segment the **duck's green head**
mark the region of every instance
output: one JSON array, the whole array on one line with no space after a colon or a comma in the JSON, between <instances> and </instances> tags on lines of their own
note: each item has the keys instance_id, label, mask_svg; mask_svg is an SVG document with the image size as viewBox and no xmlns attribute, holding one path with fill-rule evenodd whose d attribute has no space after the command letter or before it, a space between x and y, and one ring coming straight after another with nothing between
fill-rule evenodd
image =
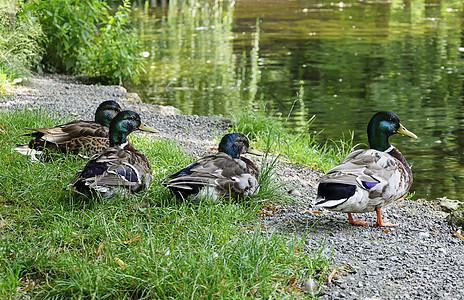
<instances>
[{"instance_id":1,"label":"duck's green head","mask_svg":"<svg viewBox=\"0 0 464 300\"><path fill-rule=\"evenodd\" d=\"M135 112L128 110L124 110L126 111L122 111L113 118L109 126L109 134L110 146L121 145L127 142L127 136L132 132L136 130L140 130L150 132L158 132L157 130L149 126L143 124L139 115Z\"/></svg>"},{"instance_id":2,"label":"duck's green head","mask_svg":"<svg viewBox=\"0 0 464 300\"><path fill-rule=\"evenodd\" d=\"M100 104L97 109L95 115L95 122L101 124L99 125L108 126L113 118L122 110L120 106L116 101L110 100L109 101L105 101Z\"/></svg>"},{"instance_id":3,"label":"duck's green head","mask_svg":"<svg viewBox=\"0 0 464 300\"><path fill-rule=\"evenodd\" d=\"M141 125L141 121L140 117L137 113L132 111L127 110L121 112L114 117L110 124L109 130L109 134L110 146L122 145L127 142L127 136L135 130L139 129Z\"/></svg>"},{"instance_id":4,"label":"duck's green head","mask_svg":"<svg viewBox=\"0 0 464 300\"><path fill-rule=\"evenodd\" d=\"M223 152L229 155L234 158L240 158L240 154L248 153L258 155L262 155L262 153L256 150L250 146L248 138L244 135L240 133L232 133L224 135L221 140L218 149L219 152Z\"/></svg>"},{"instance_id":5,"label":"duck's green head","mask_svg":"<svg viewBox=\"0 0 464 300\"><path fill-rule=\"evenodd\" d=\"M398 116L394 113L390 112L382 111L376 113L371 119L368 125L367 131L370 147L371 149L375 149L381 151L385 151L391 146L388 140L390 136L398 133L412 138L417 139L417 136L413 133L407 130L401 123Z\"/></svg>"}]
</instances>

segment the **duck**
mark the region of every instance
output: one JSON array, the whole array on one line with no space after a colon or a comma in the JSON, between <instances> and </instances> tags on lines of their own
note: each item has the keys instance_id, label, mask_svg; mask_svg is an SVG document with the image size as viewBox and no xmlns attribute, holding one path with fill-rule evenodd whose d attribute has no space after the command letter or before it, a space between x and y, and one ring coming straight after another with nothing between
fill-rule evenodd
<instances>
[{"instance_id":1,"label":"duck","mask_svg":"<svg viewBox=\"0 0 464 300\"><path fill-rule=\"evenodd\" d=\"M102 152L92 156L86 164L76 175L68 187L73 188L77 191L87 196L95 192L105 198L118 194L133 194L148 189L152 176L152 169L148 160L145 155L133 147L127 137L130 133L136 130L140 130L141 122L140 116L135 112L129 110L125 110L116 115L111 122L109 128L109 147Z\"/></svg>"},{"instance_id":2,"label":"duck","mask_svg":"<svg viewBox=\"0 0 464 300\"><path fill-rule=\"evenodd\" d=\"M336 166L320 178L317 188L316 207L321 207L329 210L348 213L349 224L360 225L369 225L365 222L353 219L352 213L376 212L377 220L374 226L398 226L387 222L383 222L381 214L381 208L404 196L410 188L413 182L413 176L411 168L405 158L400 151L389 143L389 137L395 134L400 134L417 140L416 135L408 130L402 125L398 116L394 112L381 111L375 113L368 124L367 130L369 145L369 149L360 149L351 153Z\"/></svg>"},{"instance_id":3,"label":"duck","mask_svg":"<svg viewBox=\"0 0 464 300\"><path fill-rule=\"evenodd\" d=\"M240 133L228 133L223 136L218 147L218 152L201 158L182 169L161 179L162 185L168 188L175 195L177 199L183 200L188 198L194 201L208 200L212 202L216 202L222 199L238 201L255 194L259 191L258 177L259 171L255 164L250 160L241 155L247 153L257 155L262 155L261 152L251 147L248 138L244 135Z\"/></svg>"},{"instance_id":4,"label":"duck","mask_svg":"<svg viewBox=\"0 0 464 300\"><path fill-rule=\"evenodd\" d=\"M37 160L36 155L40 155L44 152L51 153L55 152L68 153L80 156L84 158L88 158L93 155L102 151L109 147L108 132L109 134L109 125L111 121L122 109L117 101L109 100L101 103L98 107L95 113L95 121L76 120L63 124L52 127L36 128L24 128L33 132L22 135L33 137L27 145L19 145L14 149L19 153L30 156L33 161Z\"/></svg>"}]
</instances>

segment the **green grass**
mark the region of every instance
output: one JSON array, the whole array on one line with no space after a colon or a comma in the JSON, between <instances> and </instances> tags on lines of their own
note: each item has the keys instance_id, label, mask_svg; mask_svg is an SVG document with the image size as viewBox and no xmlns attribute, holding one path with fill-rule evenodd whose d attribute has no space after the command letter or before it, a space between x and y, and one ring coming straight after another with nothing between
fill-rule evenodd
<instances>
[{"instance_id":1,"label":"green grass","mask_svg":"<svg viewBox=\"0 0 464 300\"><path fill-rule=\"evenodd\" d=\"M304 128L299 132L292 132L284 126L286 120L266 113L245 111L234 114L235 125L234 130L245 134L261 148L272 148L274 153L278 153L292 162L297 163L321 170L325 172L337 165L343 158L353 151L353 135L346 140L334 141L328 141L321 145L315 141L316 135L312 135L308 133L314 118L310 119Z\"/></svg>"},{"instance_id":2,"label":"green grass","mask_svg":"<svg viewBox=\"0 0 464 300\"><path fill-rule=\"evenodd\" d=\"M37 298L84 299L180 299L217 298L221 299L266 298L312 298L295 287L290 283L312 277L320 281L328 267L328 260L322 255L323 245L314 249L306 249L303 243L304 239L285 236L259 225L259 204L279 194L269 177L273 176L272 161L260 180L269 182L263 185L261 199L258 195L250 203L192 204L175 202L167 190L157 182L166 174L190 162L194 159L184 154L174 142L137 136L130 137L134 146L146 154L154 168L154 180L149 190L128 199L121 198L81 200L74 197L71 191L64 189L85 161L73 156L57 155L52 161L33 163L26 157L11 151L16 144L27 142L27 138L18 136L24 127L52 126L65 121L45 111L21 111L12 113L0 112L0 164L3 168L0 177L0 299L15 299L30 295Z\"/></svg>"}]
</instances>

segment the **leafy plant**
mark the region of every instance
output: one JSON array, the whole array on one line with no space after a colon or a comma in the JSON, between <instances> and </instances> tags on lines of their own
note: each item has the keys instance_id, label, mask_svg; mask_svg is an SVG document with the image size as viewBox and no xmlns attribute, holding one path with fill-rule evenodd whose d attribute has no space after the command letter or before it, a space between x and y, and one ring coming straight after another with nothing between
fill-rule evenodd
<instances>
[{"instance_id":1,"label":"leafy plant","mask_svg":"<svg viewBox=\"0 0 464 300\"><path fill-rule=\"evenodd\" d=\"M124 0L123 5L119 6L114 15L110 13L110 8L105 1L97 0L80 1L76 0L36 0L25 3L23 14L30 13L37 15L44 31L47 33L47 39L43 41L46 52L43 61L47 71L71 74L78 74L95 77L99 77L104 81L111 83L121 83L130 79L138 82L138 76L142 70L142 58L139 54L141 50L139 43L131 31L129 26L130 22L128 16L130 12L129 1Z\"/></svg>"}]
</instances>

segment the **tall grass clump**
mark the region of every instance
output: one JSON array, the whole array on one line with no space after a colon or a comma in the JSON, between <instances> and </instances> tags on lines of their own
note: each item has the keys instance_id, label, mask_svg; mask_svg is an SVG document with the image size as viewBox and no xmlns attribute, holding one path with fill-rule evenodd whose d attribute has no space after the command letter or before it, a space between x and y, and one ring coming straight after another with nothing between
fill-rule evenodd
<instances>
[{"instance_id":1,"label":"tall grass clump","mask_svg":"<svg viewBox=\"0 0 464 300\"><path fill-rule=\"evenodd\" d=\"M113 15L106 1L96 0L83 1L73 0L32 0L24 3L23 13L30 13L37 16L43 30L48 35L42 40L45 51L43 62L46 71L70 74L76 74L99 78L104 82L120 84L129 80L139 81L139 73L143 70L142 65L141 48L139 43L132 31L129 18L130 10L130 2L126 0L117 9Z\"/></svg>"},{"instance_id":2,"label":"tall grass clump","mask_svg":"<svg viewBox=\"0 0 464 300\"><path fill-rule=\"evenodd\" d=\"M231 114L235 121L234 130L250 136L261 148L269 148L269 136L272 142L271 147L280 154L288 158L291 162L300 163L321 170L326 171L338 164L343 158L353 150L353 136L346 140L334 141L327 141L323 144L316 143L315 139L317 135L311 135L308 129L315 118L310 119L301 131L293 132L288 129L284 126L285 120L281 117L274 116L265 112L245 111Z\"/></svg>"},{"instance_id":3,"label":"tall grass clump","mask_svg":"<svg viewBox=\"0 0 464 300\"><path fill-rule=\"evenodd\" d=\"M0 94L4 94L10 86L20 78L30 74L30 70L38 67L44 53L39 43L44 37L41 27L37 19L29 13L17 14L16 8L12 2L9 1L5 2L0 2Z\"/></svg>"},{"instance_id":4,"label":"tall grass clump","mask_svg":"<svg viewBox=\"0 0 464 300\"><path fill-rule=\"evenodd\" d=\"M130 138L135 147L145 154L153 166L154 178L149 190L128 198L92 199L85 201L78 200L66 187L85 161L74 156L58 155L50 161L31 162L27 157L11 151L16 144L28 142L28 138L20 136L24 127L50 126L66 121L47 111L0 112L0 162L3 170L0 174L0 272L0 299L40 298L79 299L207 299L217 298L221 299L268 298L288 299L311 297L297 288L294 282L303 281L310 277L320 281L328 267L328 260L323 254L323 246L307 249L303 238L287 237L257 224L259 200L247 203L177 203L166 189L159 184L159 179L194 160L184 153L176 142L145 135L132 134Z\"/></svg>"}]
</instances>

